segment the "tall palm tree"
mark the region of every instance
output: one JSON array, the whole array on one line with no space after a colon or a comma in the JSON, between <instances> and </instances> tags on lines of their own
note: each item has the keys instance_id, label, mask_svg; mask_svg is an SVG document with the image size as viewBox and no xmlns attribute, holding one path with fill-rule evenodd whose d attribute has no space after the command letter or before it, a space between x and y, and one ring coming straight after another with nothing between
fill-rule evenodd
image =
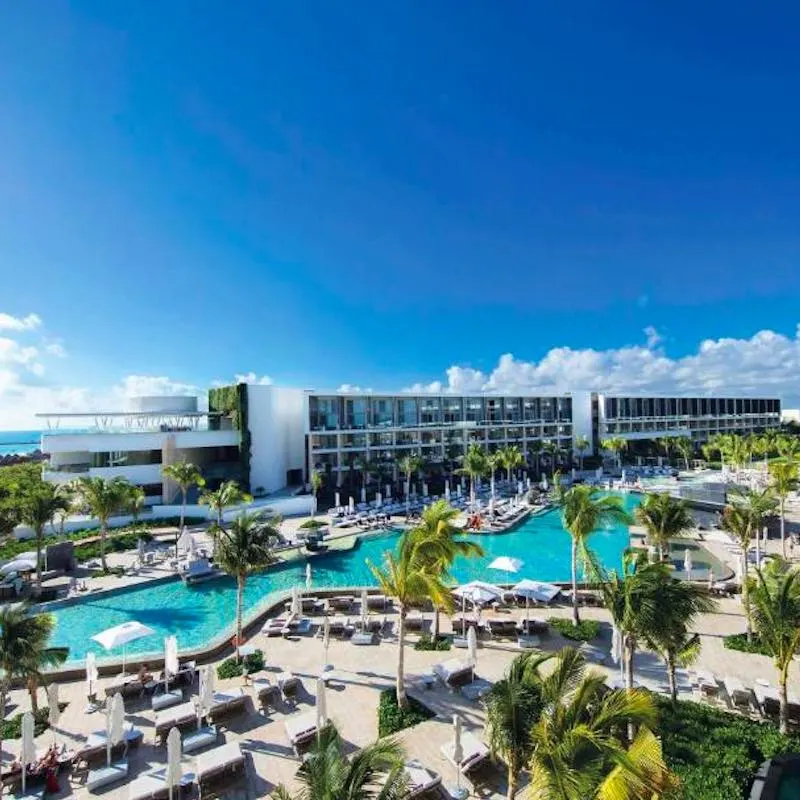
<instances>
[{"instance_id":1,"label":"tall palm tree","mask_svg":"<svg viewBox=\"0 0 800 800\"><path fill-rule=\"evenodd\" d=\"M132 523L133 531L137 532L139 517L144 509L146 501L146 496L144 491L140 486L131 485L128 489L128 491L123 503L123 508L132 518Z\"/></svg>"},{"instance_id":2,"label":"tall palm tree","mask_svg":"<svg viewBox=\"0 0 800 800\"><path fill-rule=\"evenodd\" d=\"M216 528L222 528L225 508L252 503L253 497L241 489L236 481L229 480L221 483L217 489L212 491L206 490L200 496L199 501L201 505L208 505L209 509L216 515Z\"/></svg>"},{"instance_id":3,"label":"tall palm tree","mask_svg":"<svg viewBox=\"0 0 800 800\"><path fill-rule=\"evenodd\" d=\"M583 470L585 453L590 449L591 444L589 438L583 435L579 435L574 438L574 447L578 454L581 472Z\"/></svg>"},{"instance_id":4,"label":"tall palm tree","mask_svg":"<svg viewBox=\"0 0 800 800\"><path fill-rule=\"evenodd\" d=\"M560 448L557 442L553 440L548 440L542 443L542 453L546 454L550 461L550 468L551 472L555 472L557 468L557 458L560 451Z\"/></svg>"},{"instance_id":5,"label":"tall palm tree","mask_svg":"<svg viewBox=\"0 0 800 800\"><path fill-rule=\"evenodd\" d=\"M41 566L45 527L53 522L54 517L60 511L69 509L69 505L52 484L42 482L36 486L34 490L23 497L21 512L22 521L34 530L36 545L36 586L40 588L42 571Z\"/></svg>"},{"instance_id":6,"label":"tall palm tree","mask_svg":"<svg viewBox=\"0 0 800 800\"><path fill-rule=\"evenodd\" d=\"M756 569L756 584L753 588L752 598L753 604L753 622L760 641L770 649L778 675L780 695L780 713L779 718L780 732L784 734L788 733L788 703L787 690L788 670L800 643L800 582L797 569L792 569L779 574L771 580L767 581L760 570Z\"/></svg>"},{"instance_id":7,"label":"tall palm tree","mask_svg":"<svg viewBox=\"0 0 800 800\"><path fill-rule=\"evenodd\" d=\"M725 467L725 459L729 456L732 445L732 436L727 434L717 433L711 436L708 443L715 451L719 453L721 463L721 467Z\"/></svg>"},{"instance_id":8,"label":"tall palm tree","mask_svg":"<svg viewBox=\"0 0 800 800\"><path fill-rule=\"evenodd\" d=\"M635 509L635 520L645 529L648 543L656 547L658 551L659 560L663 560L665 553L669 551L669 545L670 539L681 536L695 527L695 522L686 502L675 498L668 494L648 494L645 500Z\"/></svg>"},{"instance_id":9,"label":"tall palm tree","mask_svg":"<svg viewBox=\"0 0 800 800\"><path fill-rule=\"evenodd\" d=\"M663 450L669 464L672 452L674 452L674 439L671 437L664 437L656 439L656 444Z\"/></svg>"},{"instance_id":10,"label":"tall palm tree","mask_svg":"<svg viewBox=\"0 0 800 800\"><path fill-rule=\"evenodd\" d=\"M731 498L732 502L743 507L750 517L752 522L752 530L756 537L756 562L760 565L761 547L761 535L766 524L767 517L773 514L778 506L778 501L769 487L762 490L750 490L732 493Z\"/></svg>"},{"instance_id":11,"label":"tall palm tree","mask_svg":"<svg viewBox=\"0 0 800 800\"><path fill-rule=\"evenodd\" d=\"M611 800L615 798L651 800L674 788L678 783L665 764L660 743L652 732L657 720L657 708L650 694L642 690L607 692L604 675L586 670L583 655L571 648L564 648L557 656L554 671L541 681L544 707L531 733L533 750L529 764L531 773L531 796L539 800ZM639 728L635 738L626 746L619 733L628 722Z\"/></svg>"},{"instance_id":12,"label":"tall palm tree","mask_svg":"<svg viewBox=\"0 0 800 800\"><path fill-rule=\"evenodd\" d=\"M793 436L781 436L776 443L776 448L779 455L782 459L794 461L800 459L800 438Z\"/></svg>"},{"instance_id":13,"label":"tall palm tree","mask_svg":"<svg viewBox=\"0 0 800 800\"><path fill-rule=\"evenodd\" d=\"M470 483L470 500L474 503L475 495L475 483L477 479L486 475L488 467L486 452L476 443L472 443L463 457L462 466L457 472L468 476Z\"/></svg>"},{"instance_id":14,"label":"tall palm tree","mask_svg":"<svg viewBox=\"0 0 800 800\"><path fill-rule=\"evenodd\" d=\"M62 501L62 506L55 512L59 522L59 536L63 536L65 523L66 519L71 511L73 511L73 507L76 497L76 493L73 482L58 483L55 487L55 493Z\"/></svg>"},{"instance_id":15,"label":"tall palm tree","mask_svg":"<svg viewBox=\"0 0 800 800\"><path fill-rule=\"evenodd\" d=\"M385 594L396 598L398 602L398 653L396 691L398 707L405 709L408 705L404 677L406 619L409 608L430 599L434 606L449 612L453 607L453 599L449 588L444 582L438 569L430 566L441 563L444 558L442 541L438 537L430 538L415 530L404 532L400 538L396 551L387 551L384 555L383 567L378 567L367 561L368 566Z\"/></svg>"},{"instance_id":16,"label":"tall palm tree","mask_svg":"<svg viewBox=\"0 0 800 800\"><path fill-rule=\"evenodd\" d=\"M188 491L194 486L201 487L205 486L205 481L196 465L183 460L162 466L162 475L177 484L181 493L181 512L179 529L176 533L175 544L176 559L178 551L178 540L184 529L186 504Z\"/></svg>"},{"instance_id":17,"label":"tall palm tree","mask_svg":"<svg viewBox=\"0 0 800 800\"><path fill-rule=\"evenodd\" d=\"M694 455L694 445L691 439L687 436L685 437L681 437L677 439L675 445L678 452L684 460L686 470L690 470L690 460Z\"/></svg>"},{"instance_id":18,"label":"tall palm tree","mask_svg":"<svg viewBox=\"0 0 800 800\"><path fill-rule=\"evenodd\" d=\"M490 452L486 457L486 463L487 471L490 477L492 489L494 489L495 483L495 477L497 470L503 467L503 461L500 451Z\"/></svg>"},{"instance_id":19,"label":"tall palm tree","mask_svg":"<svg viewBox=\"0 0 800 800\"><path fill-rule=\"evenodd\" d=\"M75 480L75 486L81 505L87 509L90 515L98 519L100 526L100 557L103 570L107 570L105 548L108 531L108 525L110 518L122 510L129 492L131 484L125 479L120 477L109 479L98 477L87 477L83 476Z\"/></svg>"},{"instance_id":20,"label":"tall palm tree","mask_svg":"<svg viewBox=\"0 0 800 800\"><path fill-rule=\"evenodd\" d=\"M498 450L503 468L507 471L507 479L509 483L512 481L512 473L524 465L525 460L519 448L513 445L508 445Z\"/></svg>"},{"instance_id":21,"label":"tall palm tree","mask_svg":"<svg viewBox=\"0 0 800 800\"><path fill-rule=\"evenodd\" d=\"M699 656L700 644L700 635L691 632L691 627L699 614L713 612L717 605L709 594L707 589L685 581L674 580L666 571L655 586L654 604L657 612L644 628L642 632L645 640L650 648L661 655L667 669L670 692L673 701L677 701L676 666L689 666Z\"/></svg>"},{"instance_id":22,"label":"tall palm tree","mask_svg":"<svg viewBox=\"0 0 800 800\"><path fill-rule=\"evenodd\" d=\"M323 485L324 481L323 473L318 470L312 470L310 477L310 481L313 499L312 514L312 518L314 517L317 511L318 494Z\"/></svg>"},{"instance_id":23,"label":"tall palm tree","mask_svg":"<svg viewBox=\"0 0 800 800\"><path fill-rule=\"evenodd\" d=\"M780 528L782 555L786 559L785 514L785 505L790 493L798 489L798 464L791 460L773 462L768 466L771 479L771 489L779 504Z\"/></svg>"},{"instance_id":24,"label":"tall palm tree","mask_svg":"<svg viewBox=\"0 0 800 800\"><path fill-rule=\"evenodd\" d=\"M528 442L528 454L535 471L537 479L540 477L541 467L540 458L541 460L542 442L537 439Z\"/></svg>"},{"instance_id":25,"label":"tall palm tree","mask_svg":"<svg viewBox=\"0 0 800 800\"><path fill-rule=\"evenodd\" d=\"M50 646L49 641L55 625L54 617L49 614L31 615L22 604L0 606L0 722L5 722L5 711L11 683L14 679L24 679L27 684L34 713L38 708L38 691L43 671L59 666L65 662L68 655L68 648ZM0 752L2 749L2 730L4 726L0 724Z\"/></svg>"},{"instance_id":26,"label":"tall palm tree","mask_svg":"<svg viewBox=\"0 0 800 800\"><path fill-rule=\"evenodd\" d=\"M533 755L533 742L531 731L541 715L544 705L541 676L538 668L544 663L554 658L556 654L543 654L528 652L517 656L507 669L502 679L493 684L485 698L487 740L493 756L501 758L507 769L507 799L513 800L518 790L520 775Z\"/></svg>"},{"instance_id":27,"label":"tall palm tree","mask_svg":"<svg viewBox=\"0 0 800 800\"><path fill-rule=\"evenodd\" d=\"M402 457L397 464L399 470L405 477L405 494L408 502L411 491L411 480L413 475L422 468L423 462L422 458L418 454L410 453Z\"/></svg>"},{"instance_id":28,"label":"tall palm tree","mask_svg":"<svg viewBox=\"0 0 800 800\"><path fill-rule=\"evenodd\" d=\"M318 733L296 775L303 788L293 794L282 784L271 794L272 800L400 800L407 796L407 777L403 768L404 754L402 746L392 738L382 739L357 751L350 759L343 754L343 742L334 725L328 725Z\"/></svg>"},{"instance_id":29,"label":"tall palm tree","mask_svg":"<svg viewBox=\"0 0 800 800\"><path fill-rule=\"evenodd\" d=\"M779 432L772 430L767 430L760 436L761 448L760 446L761 453L764 457L764 468L767 469L769 461L769 456L776 451L778 441L780 437Z\"/></svg>"},{"instance_id":30,"label":"tall palm tree","mask_svg":"<svg viewBox=\"0 0 800 800\"><path fill-rule=\"evenodd\" d=\"M603 495L594 487L585 485L577 485L560 493L559 498L563 525L571 535L571 572L573 615L573 624L578 625L580 621L578 607L577 582L578 556L587 564L594 563L594 558L588 547L588 539L593 532L604 525L616 523L631 524L631 518L623 507L621 498L617 496Z\"/></svg>"},{"instance_id":31,"label":"tall palm tree","mask_svg":"<svg viewBox=\"0 0 800 800\"><path fill-rule=\"evenodd\" d=\"M236 647L238 659L242 636L243 596L247 578L252 573L266 568L272 560L272 546L280 537L279 531L280 519L274 516L268 519L257 513L242 512L234 519L229 528L220 528L216 530L215 560L221 569L236 579L237 583L236 628Z\"/></svg>"},{"instance_id":32,"label":"tall palm tree","mask_svg":"<svg viewBox=\"0 0 800 800\"><path fill-rule=\"evenodd\" d=\"M421 538L430 540L436 543L435 547L428 548L428 552L434 560L426 567L434 574L438 574L444 582L450 579L449 571L457 557L482 557L485 553L479 544L458 536L461 532L454 523L460 512L444 500L439 500L424 509L420 521L415 530ZM440 608L436 605L435 609L433 639L439 638ZM425 553L423 548L421 555Z\"/></svg>"},{"instance_id":33,"label":"tall palm tree","mask_svg":"<svg viewBox=\"0 0 800 800\"><path fill-rule=\"evenodd\" d=\"M746 633L748 642L752 640L752 622L749 592L749 584L748 575L749 565L748 552L751 544L753 533L753 520L747 509L740 505L729 504L723 511L723 528L733 535L743 552L742 559L743 568L742 583L742 600L744 608L746 621Z\"/></svg>"},{"instance_id":34,"label":"tall palm tree","mask_svg":"<svg viewBox=\"0 0 800 800\"><path fill-rule=\"evenodd\" d=\"M602 449L613 453L618 467L622 467L622 454L627 448L627 440L621 437L611 437L602 441L601 444Z\"/></svg>"}]
</instances>

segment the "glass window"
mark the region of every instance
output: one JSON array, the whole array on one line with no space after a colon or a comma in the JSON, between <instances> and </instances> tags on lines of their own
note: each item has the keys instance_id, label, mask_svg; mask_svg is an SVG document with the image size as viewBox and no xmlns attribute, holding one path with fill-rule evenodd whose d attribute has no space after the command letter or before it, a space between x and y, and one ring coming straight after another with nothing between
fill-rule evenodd
<instances>
[{"instance_id":1,"label":"glass window","mask_svg":"<svg viewBox=\"0 0 800 800\"><path fill-rule=\"evenodd\" d=\"M441 424L441 404L439 398L424 398L420 400L420 422L424 425L428 425Z\"/></svg>"},{"instance_id":2,"label":"glass window","mask_svg":"<svg viewBox=\"0 0 800 800\"><path fill-rule=\"evenodd\" d=\"M540 419L540 407L539 398L528 397L523 399L523 411L524 421L536 421Z\"/></svg>"},{"instance_id":3,"label":"glass window","mask_svg":"<svg viewBox=\"0 0 800 800\"><path fill-rule=\"evenodd\" d=\"M418 424L418 406L416 398L404 398L396 400L397 416L397 424L403 426L414 426Z\"/></svg>"},{"instance_id":4,"label":"glass window","mask_svg":"<svg viewBox=\"0 0 800 800\"><path fill-rule=\"evenodd\" d=\"M490 398L486 400L486 419L493 423L497 423L501 422L503 418L502 405L502 400L500 399Z\"/></svg>"},{"instance_id":5,"label":"glass window","mask_svg":"<svg viewBox=\"0 0 800 800\"><path fill-rule=\"evenodd\" d=\"M466 421L483 422L484 418L484 402L483 398L478 398L470 397L465 399L466 409Z\"/></svg>"},{"instance_id":6,"label":"glass window","mask_svg":"<svg viewBox=\"0 0 800 800\"><path fill-rule=\"evenodd\" d=\"M558 420L563 421L572 421L572 399L568 397L563 397L557 399L557 406Z\"/></svg>"},{"instance_id":7,"label":"glass window","mask_svg":"<svg viewBox=\"0 0 800 800\"><path fill-rule=\"evenodd\" d=\"M342 436L342 448L366 448L366 434L349 434Z\"/></svg>"},{"instance_id":8,"label":"glass window","mask_svg":"<svg viewBox=\"0 0 800 800\"><path fill-rule=\"evenodd\" d=\"M463 413L462 398L443 398L443 418L445 423L453 423L463 421Z\"/></svg>"},{"instance_id":9,"label":"glass window","mask_svg":"<svg viewBox=\"0 0 800 800\"><path fill-rule=\"evenodd\" d=\"M394 433L374 433L369 435L370 447L383 447L392 446L394 443Z\"/></svg>"},{"instance_id":10,"label":"glass window","mask_svg":"<svg viewBox=\"0 0 800 800\"><path fill-rule=\"evenodd\" d=\"M345 398L344 403L344 423L343 427L348 429L357 428L365 428L367 423L367 409L368 403L366 398Z\"/></svg>"},{"instance_id":11,"label":"glass window","mask_svg":"<svg viewBox=\"0 0 800 800\"><path fill-rule=\"evenodd\" d=\"M338 397L325 397L311 396L309 399L309 405L310 427L312 431L325 430L335 430L339 428L339 407L340 405Z\"/></svg>"},{"instance_id":12,"label":"glass window","mask_svg":"<svg viewBox=\"0 0 800 800\"><path fill-rule=\"evenodd\" d=\"M504 402L505 406L505 420L511 422L517 422L521 421L521 403L519 398L505 398Z\"/></svg>"},{"instance_id":13,"label":"glass window","mask_svg":"<svg viewBox=\"0 0 800 800\"><path fill-rule=\"evenodd\" d=\"M374 398L371 402L371 411L372 417L371 422L371 426L376 427L389 427L394 424L393 403L391 399L387 398Z\"/></svg>"},{"instance_id":14,"label":"glass window","mask_svg":"<svg viewBox=\"0 0 800 800\"><path fill-rule=\"evenodd\" d=\"M337 446L337 435L322 435L316 434L311 436L311 445L313 449L335 449Z\"/></svg>"},{"instance_id":15,"label":"glass window","mask_svg":"<svg viewBox=\"0 0 800 800\"><path fill-rule=\"evenodd\" d=\"M540 403L541 419L546 422L551 422L555 420L555 402L554 398L541 398Z\"/></svg>"}]
</instances>

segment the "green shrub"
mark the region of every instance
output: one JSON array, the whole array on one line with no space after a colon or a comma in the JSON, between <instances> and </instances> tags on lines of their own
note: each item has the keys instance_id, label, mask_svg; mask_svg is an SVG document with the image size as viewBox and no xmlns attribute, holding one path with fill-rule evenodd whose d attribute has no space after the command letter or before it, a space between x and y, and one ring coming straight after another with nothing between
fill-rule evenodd
<instances>
[{"instance_id":1,"label":"green shrub","mask_svg":"<svg viewBox=\"0 0 800 800\"><path fill-rule=\"evenodd\" d=\"M735 634L724 637L723 642L725 648L742 652L772 656L772 651L767 645L763 643L753 634L752 641L748 642L746 634Z\"/></svg>"},{"instance_id":2,"label":"green shrub","mask_svg":"<svg viewBox=\"0 0 800 800\"><path fill-rule=\"evenodd\" d=\"M773 724L758 722L693 702L680 701L673 705L667 698L655 697L661 711L658 732L661 737L665 758L670 768L679 776L682 785L675 798L690 800L744 800L748 795L754 775L763 761L779 753L800 751L800 735L782 736Z\"/></svg>"},{"instance_id":3,"label":"green shrub","mask_svg":"<svg viewBox=\"0 0 800 800\"><path fill-rule=\"evenodd\" d=\"M588 641L598 637L600 627L599 622L592 620L583 620L576 627L571 620L559 617L550 617L549 624L565 638L575 641Z\"/></svg>"},{"instance_id":4,"label":"green shrub","mask_svg":"<svg viewBox=\"0 0 800 800\"><path fill-rule=\"evenodd\" d=\"M235 656L226 659L217 669L217 676L221 679L227 679L241 676L244 672L246 667L248 673L252 673L260 671L264 669L264 656L262 650L256 650L254 653L246 656L238 663Z\"/></svg>"},{"instance_id":5,"label":"green shrub","mask_svg":"<svg viewBox=\"0 0 800 800\"><path fill-rule=\"evenodd\" d=\"M21 727L22 713L18 713L12 717L7 718L0 723L0 735L3 740L21 738ZM40 707L34 716L34 731L36 737L49 728L48 715L49 717L49 709ZM62 712L67 707L68 703L59 703L59 707Z\"/></svg>"},{"instance_id":6,"label":"green shrub","mask_svg":"<svg viewBox=\"0 0 800 800\"><path fill-rule=\"evenodd\" d=\"M149 541L153 536L145 531L141 533L127 533L109 536L107 537L105 546L106 554L114 552L122 552L136 548L139 538ZM100 540L74 546L74 556L79 561L86 561L91 559L100 557Z\"/></svg>"},{"instance_id":7,"label":"green shrub","mask_svg":"<svg viewBox=\"0 0 800 800\"><path fill-rule=\"evenodd\" d=\"M326 523L319 520L313 519L309 519L302 523L298 528L305 529L309 529L316 530L321 528L326 527Z\"/></svg>"},{"instance_id":8,"label":"green shrub","mask_svg":"<svg viewBox=\"0 0 800 800\"><path fill-rule=\"evenodd\" d=\"M378 737L388 736L432 718L436 715L429 709L414 699L409 697L409 707L402 711L397 704L395 689L387 689L381 692L378 709Z\"/></svg>"},{"instance_id":9,"label":"green shrub","mask_svg":"<svg viewBox=\"0 0 800 800\"><path fill-rule=\"evenodd\" d=\"M449 637L439 636L435 639L427 632L423 632L418 641L414 644L414 649L418 651L445 651L450 650L452 641Z\"/></svg>"}]
</instances>

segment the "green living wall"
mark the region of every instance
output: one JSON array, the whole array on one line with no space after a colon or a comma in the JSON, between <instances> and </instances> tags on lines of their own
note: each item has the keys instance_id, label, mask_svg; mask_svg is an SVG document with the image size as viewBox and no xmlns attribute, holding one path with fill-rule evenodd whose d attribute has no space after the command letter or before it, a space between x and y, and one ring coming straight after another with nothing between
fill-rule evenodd
<instances>
[{"instance_id":1,"label":"green living wall","mask_svg":"<svg viewBox=\"0 0 800 800\"><path fill-rule=\"evenodd\" d=\"M250 474L251 438L249 430L247 385L243 383L210 389L208 395L209 412L221 415L220 417L213 416L209 418L209 426L213 429L219 429L222 416L230 418L234 429L239 431L241 435L239 450L243 489L250 492Z\"/></svg>"}]
</instances>

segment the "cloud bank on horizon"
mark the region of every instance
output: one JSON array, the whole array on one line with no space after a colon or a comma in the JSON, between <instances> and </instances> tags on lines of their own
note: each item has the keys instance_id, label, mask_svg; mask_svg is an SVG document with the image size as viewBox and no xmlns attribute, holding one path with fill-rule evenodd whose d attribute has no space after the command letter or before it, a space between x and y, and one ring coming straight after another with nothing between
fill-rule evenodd
<instances>
[{"instance_id":1,"label":"cloud bank on horizon","mask_svg":"<svg viewBox=\"0 0 800 800\"><path fill-rule=\"evenodd\" d=\"M771 330L761 330L748 339L723 338L702 340L695 353L673 358L666 353L663 337L652 325L644 329L645 343L604 350L553 347L538 361L519 360L509 353L500 356L496 366L488 372L461 365L449 366L443 379L406 387L404 391L458 393L478 392L511 393L587 390L611 393L708 394L717 392L742 393L781 397L785 407L800 407L800 324L791 337ZM139 395L204 394L204 387L188 381L153 375L123 375L100 392L83 386L62 385L48 377L54 361L70 357L61 339L50 336L42 320L35 312L19 318L0 311L0 430L39 428L35 412L73 412L122 409L128 398ZM271 377L250 372L235 374L232 380L256 384L272 384ZM342 390L362 391L358 386L343 383ZM216 380L212 386L231 381Z\"/></svg>"}]
</instances>

